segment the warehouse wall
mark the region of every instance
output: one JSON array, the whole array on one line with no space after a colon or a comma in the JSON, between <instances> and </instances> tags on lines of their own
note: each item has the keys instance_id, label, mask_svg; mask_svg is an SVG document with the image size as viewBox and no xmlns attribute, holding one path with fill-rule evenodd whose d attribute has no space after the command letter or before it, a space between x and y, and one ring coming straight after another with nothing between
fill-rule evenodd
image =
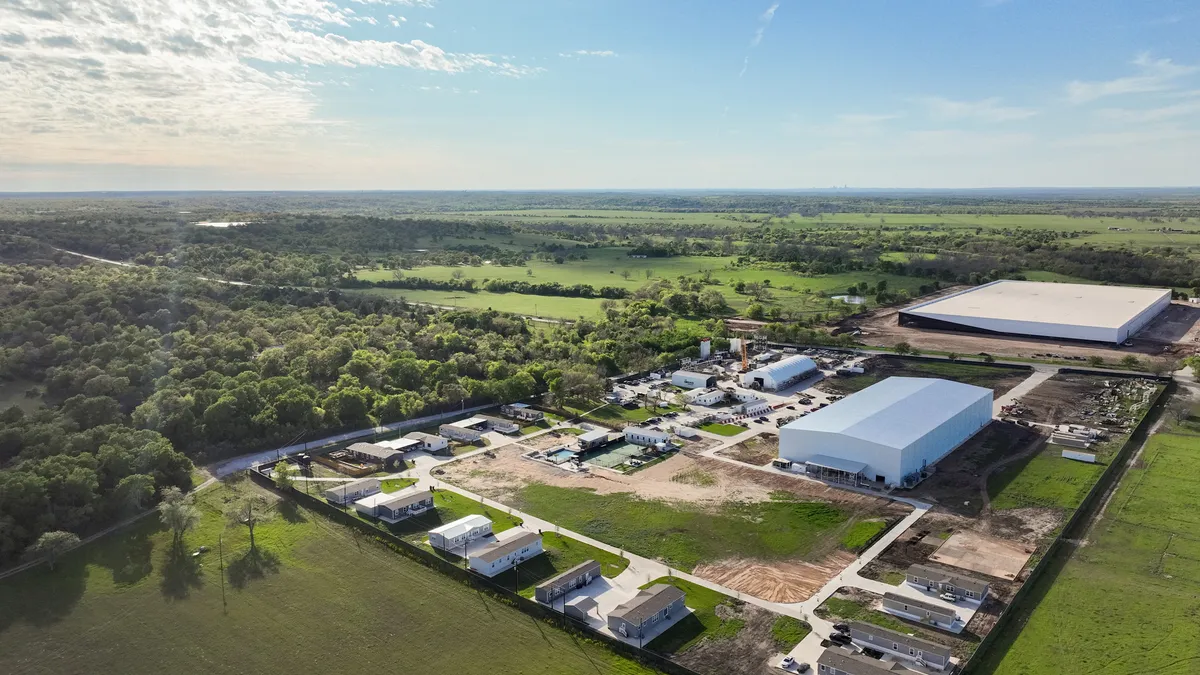
<instances>
[{"instance_id":1,"label":"warehouse wall","mask_svg":"<svg viewBox=\"0 0 1200 675\"><path fill-rule=\"evenodd\" d=\"M1149 307L1137 315L1122 328L1118 337L1118 342L1122 342L1138 332L1142 328L1156 317L1160 313L1168 308L1171 302L1171 291L1167 290L1164 294Z\"/></svg>"},{"instance_id":2,"label":"warehouse wall","mask_svg":"<svg viewBox=\"0 0 1200 675\"><path fill-rule=\"evenodd\" d=\"M992 421L993 395L991 390L985 390L980 397L965 407L944 423L932 429L924 436L908 446L901 452L900 475L896 480L921 469L925 466L932 465L970 438Z\"/></svg>"},{"instance_id":3,"label":"warehouse wall","mask_svg":"<svg viewBox=\"0 0 1200 675\"><path fill-rule=\"evenodd\" d=\"M887 482L898 482L903 475L901 468L901 453L895 449L860 439L835 433L800 429L790 429L785 426L780 431L780 444L779 457L803 464L815 455L824 455L868 464L867 479L874 479L876 475L884 475Z\"/></svg>"}]
</instances>

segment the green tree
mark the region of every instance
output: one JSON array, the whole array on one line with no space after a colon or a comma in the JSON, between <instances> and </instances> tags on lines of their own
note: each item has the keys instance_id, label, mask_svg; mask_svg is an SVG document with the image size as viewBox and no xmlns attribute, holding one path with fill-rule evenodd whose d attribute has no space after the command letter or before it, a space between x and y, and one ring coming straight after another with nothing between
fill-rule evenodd
<instances>
[{"instance_id":1,"label":"green tree","mask_svg":"<svg viewBox=\"0 0 1200 675\"><path fill-rule=\"evenodd\" d=\"M50 531L42 534L26 551L27 557L32 560L39 559L44 560L52 571L55 567L58 558L80 544L80 540L78 536L70 532L64 531Z\"/></svg>"},{"instance_id":2,"label":"green tree","mask_svg":"<svg viewBox=\"0 0 1200 675\"><path fill-rule=\"evenodd\" d=\"M173 532L173 545L178 548L182 543L184 535L198 526L201 520L201 515L194 503L194 498L190 493L186 494L176 487L170 487L163 491L162 501L158 505L161 522Z\"/></svg>"},{"instance_id":3,"label":"green tree","mask_svg":"<svg viewBox=\"0 0 1200 675\"><path fill-rule=\"evenodd\" d=\"M1097 355L1093 355L1088 357L1088 362L1090 366L1096 367L1100 367L1104 365L1104 359Z\"/></svg>"},{"instance_id":4,"label":"green tree","mask_svg":"<svg viewBox=\"0 0 1200 675\"><path fill-rule=\"evenodd\" d=\"M763 305L759 303L752 303L747 307L746 314L748 318L755 320L762 320L765 316L765 309Z\"/></svg>"},{"instance_id":5,"label":"green tree","mask_svg":"<svg viewBox=\"0 0 1200 675\"><path fill-rule=\"evenodd\" d=\"M153 497L155 486L154 477L146 474L132 474L124 477L119 481L114 492L120 511L140 511L145 504Z\"/></svg>"},{"instance_id":6,"label":"green tree","mask_svg":"<svg viewBox=\"0 0 1200 675\"><path fill-rule=\"evenodd\" d=\"M256 551L255 531L258 525L269 520L272 516L271 504L265 497L255 494L244 496L235 502L226 512L226 516L230 523L246 527L249 535L251 551Z\"/></svg>"},{"instance_id":7,"label":"green tree","mask_svg":"<svg viewBox=\"0 0 1200 675\"><path fill-rule=\"evenodd\" d=\"M1137 357L1131 354L1126 354L1119 362L1122 367L1129 370L1136 370L1141 368L1141 362Z\"/></svg>"},{"instance_id":8,"label":"green tree","mask_svg":"<svg viewBox=\"0 0 1200 675\"><path fill-rule=\"evenodd\" d=\"M913 350L912 346L906 341L901 341L896 344L893 349L896 354L903 355L911 354Z\"/></svg>"},{"instance_id":9,"label":"green tree","mask_svg":"<svg viewBox=\"0 0 1200 675\"><path fill-rule=\"evenodd\" d=\"M287 461L283 460L274 464L272 477L275 485L278 489L286 491L293 487L296 471L294 465Z\"/></svg>"}]
</instances>

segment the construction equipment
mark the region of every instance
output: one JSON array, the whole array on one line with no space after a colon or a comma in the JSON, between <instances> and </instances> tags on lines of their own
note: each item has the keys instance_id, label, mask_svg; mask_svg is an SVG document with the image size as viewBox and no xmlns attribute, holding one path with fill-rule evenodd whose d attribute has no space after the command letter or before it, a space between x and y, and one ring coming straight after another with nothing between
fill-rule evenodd
<instances>
[{"instance_id":1,"label":"construction equipment","mask_svg":"<svg viewBox=\"0 0 1200 675\"><path fill-rule=\"evenodd\" d=\"M749 372L748 363L748 356L747 341L743 339L741 343L742 372Z\"/></svg>"}]
</instances>

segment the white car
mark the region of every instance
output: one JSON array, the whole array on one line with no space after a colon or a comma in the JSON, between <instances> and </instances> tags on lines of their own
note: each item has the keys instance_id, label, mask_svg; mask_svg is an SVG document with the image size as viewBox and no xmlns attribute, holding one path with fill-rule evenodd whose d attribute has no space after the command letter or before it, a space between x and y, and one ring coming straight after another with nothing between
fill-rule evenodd
<instances>
[{"instance_id":1,"label":"white car","mask_svg":"<svg viewBox=\"0 0 1200 675\"><path fill-rule=\"evenodd\" d=\"M789 656L785 656L782 660L779 666L782 669L786 670L790 670L796 665L793 657Z\"/></svg>"}]
</instances>

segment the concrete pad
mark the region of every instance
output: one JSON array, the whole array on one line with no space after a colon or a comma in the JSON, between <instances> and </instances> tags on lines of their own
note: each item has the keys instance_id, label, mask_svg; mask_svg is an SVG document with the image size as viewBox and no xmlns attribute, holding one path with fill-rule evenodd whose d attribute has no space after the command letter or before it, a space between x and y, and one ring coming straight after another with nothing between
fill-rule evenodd
<instances>
[{"instance_id":1,"label":"concrete pad","mask_svg":"<svg viewBox=\"0 0 1200 675\"><path fill-rule=\"evenodd\" d=\"M1032 550L1016 543L985 536L969 531L955 532L929 559L945 564L1004 579L1014 579L1024 566L1032 554Z\"/></svg>"}]
</instances>

